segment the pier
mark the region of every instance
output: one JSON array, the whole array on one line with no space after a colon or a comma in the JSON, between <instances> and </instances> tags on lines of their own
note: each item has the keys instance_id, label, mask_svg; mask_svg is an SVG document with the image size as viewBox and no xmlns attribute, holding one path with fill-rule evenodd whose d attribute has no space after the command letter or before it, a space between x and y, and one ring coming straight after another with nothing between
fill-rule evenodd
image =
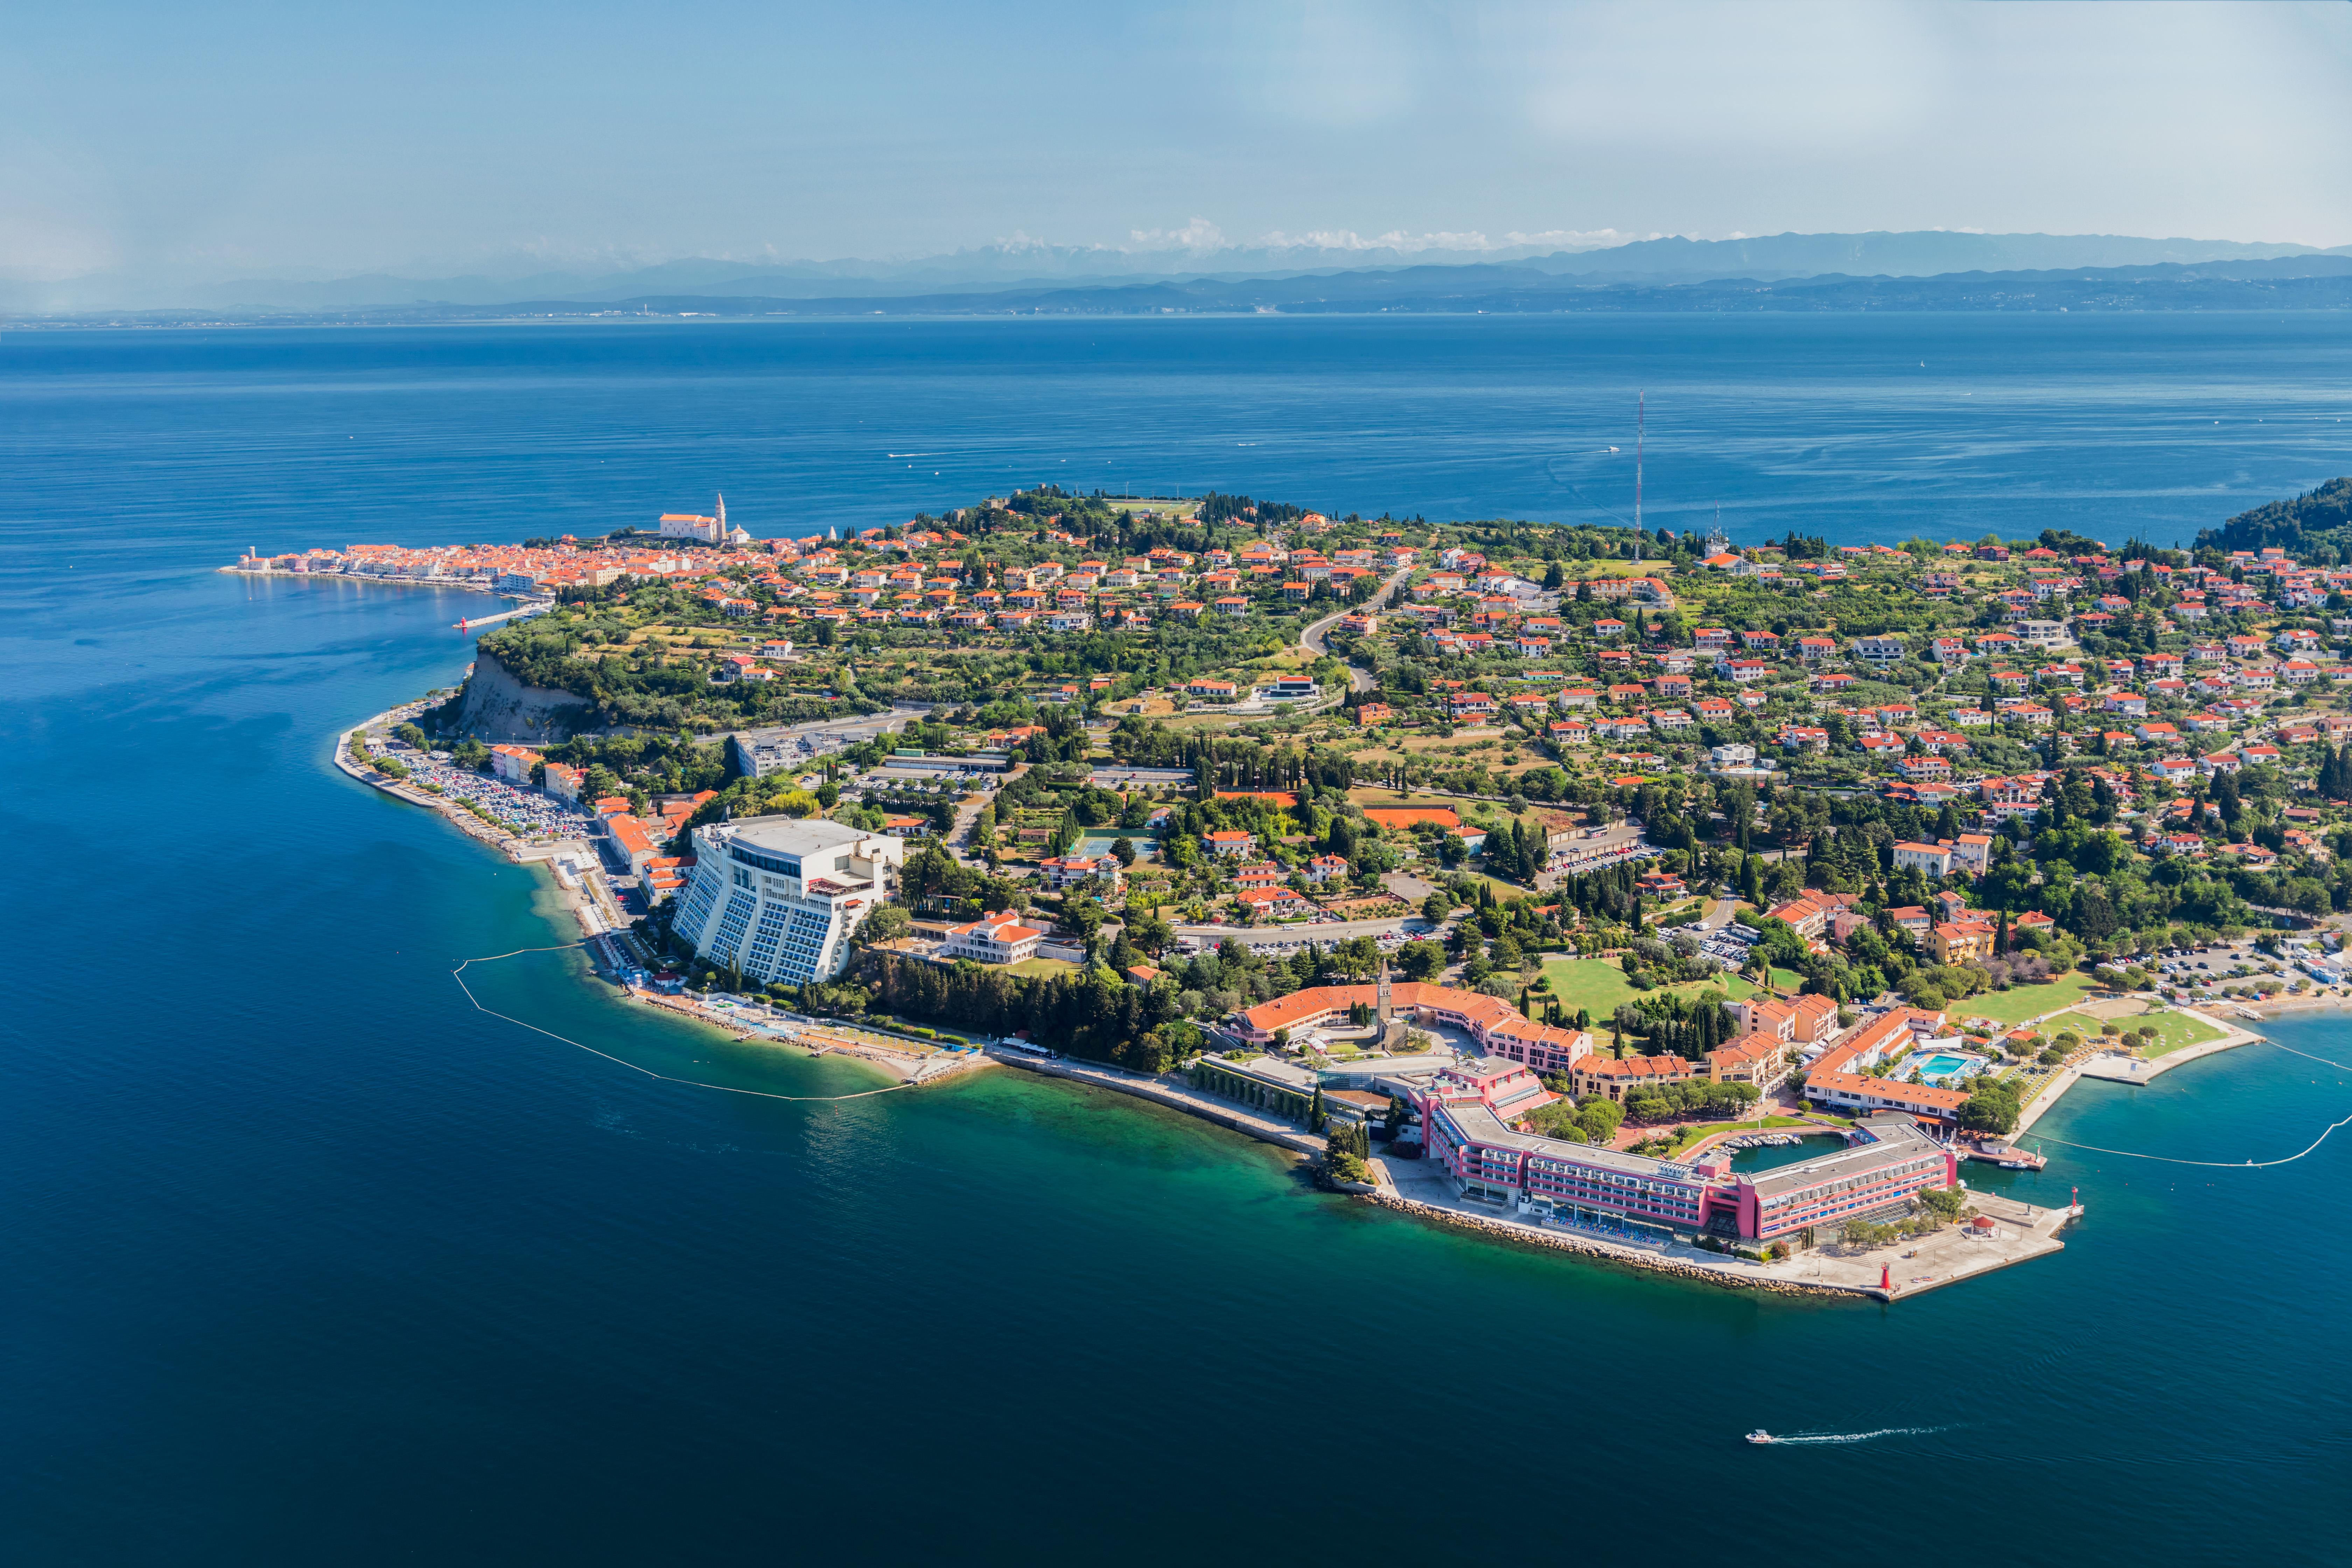
<instances>
[{"instance_id":1,"label":"pier","mask_svg":"<svg viewBox=\"0 0 2352 1568\"><path fill-rule=\"evenodd\" d=\"M532 601L486 616L467 617L455 624L455 629L465 631L514 618L527 618L546 613L551 606L551 601Z\"/></svg>"}]
</instances>

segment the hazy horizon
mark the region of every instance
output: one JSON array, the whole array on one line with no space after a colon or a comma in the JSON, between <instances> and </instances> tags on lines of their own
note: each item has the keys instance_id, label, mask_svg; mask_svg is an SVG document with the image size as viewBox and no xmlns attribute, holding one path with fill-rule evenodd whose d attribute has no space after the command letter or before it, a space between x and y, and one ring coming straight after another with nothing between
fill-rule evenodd
<instances>
[{"instance_id":1,"label":"hazy horizon","mask_svg":"<svg viewBox=\"0 0 2352 1568\"><path fill-rule=\"evenodd\" d=\"M2270 6L1183 5L1150 10L1040 3L991 13L931 4L839 10L719 6L683 17L630 4L464 9L436 0L356 18L250 0L197 11L104 0L19 18L0 73L15 109L0 142L0 279L107 277L163 284L247 278L598 276L691 258L741 263L890 261L988 252L1215 258L1250 253L1466 260L1591 249L1646 237L1924 231L2122 236L2334 247L2352 243L2352 6Z\"/></svg>"}]
</instances>

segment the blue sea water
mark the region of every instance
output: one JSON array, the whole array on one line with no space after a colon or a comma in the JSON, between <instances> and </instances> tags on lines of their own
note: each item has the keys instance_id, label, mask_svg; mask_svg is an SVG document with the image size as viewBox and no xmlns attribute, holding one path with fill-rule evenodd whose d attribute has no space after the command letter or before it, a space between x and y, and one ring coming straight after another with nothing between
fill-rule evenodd
<instances>
[{"instance_id":1,"label":"blue sea water","mask_svg":"<svg viewBox=\"0 0 2352 1568\"><path fill-rule=\"evenodd\" d=\"M16 869L11 1004L0 1012L0 1556L22 1563L806 1560L1180 1561L1321 1552L1452 1562L1499 1553L1788 1563L1868 1551L1932 1561L2336 1563L2352 1475L2351 1278L2329 1196L2352 1176L2352 1134L2279 1168L2168 1166L2059 1147L2047 1172L1971 1177L2040 1203L2080 1188L2090 1212L2062 1255L1885 1309L1725 1294L1484 1244L1314 1194L1271 1153L1199 1123L1002 1072L929 1092L813 1106L662 1084L473 1009L448 973L459 959L562 942L544 884L328 765L331 731L461 670L463 596L215 575L239 548L594 531L724 490L755 532L888 521L1072 468L1118 488L1233 488L1347 510L1559 518L1630 510L1630 396L1651 394L1647 510L1754 536L1794 525L1840 540L2060 527L2166 539L2342 471L2347 322L2205 317L816 323L450 331L0 335L0 807ZM2352 1073L2263 1044L2189 1065L2143 1088L2084 1084L2042 1126L2078 1144L2227 1163L2293 1153L2352 1107ZM870 1084L856 1066L779 1058L614 1003L556 951L469 969L484 1003L649 1068L784 1094ZM2352 1063L2334 1016L2271 1026L2282 1045ZM1757 1426L1869 1440L1752 1450L1737 1438Z\"/></svg>"}]
</instances>

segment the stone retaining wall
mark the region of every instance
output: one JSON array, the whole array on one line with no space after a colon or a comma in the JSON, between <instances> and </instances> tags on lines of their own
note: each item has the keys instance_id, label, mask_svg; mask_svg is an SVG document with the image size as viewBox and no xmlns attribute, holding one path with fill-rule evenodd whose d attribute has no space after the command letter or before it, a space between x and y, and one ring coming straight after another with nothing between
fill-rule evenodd
<instances>
[{"instance_id":1,"label":"stone retaining wall","mask_svg":"<svg viewBox=\"0 0 2352 1568\"><path fill-rule=\"evenodd\" d=\"M1598 1260L1619 1263L1724 1289L1757 1290L1777 1294L1885 1300L1876 1289L1767 1279L1729 1272L1693 1262L1615 1248L1600 1242L1566 1234L1550 1233L1433 1205L1397 1195L1380 1193L1367 1195L1364 1200L1378 1206L1408 1213L1502 1240L1571 1252Z\"/></svg>"}]
</instances>

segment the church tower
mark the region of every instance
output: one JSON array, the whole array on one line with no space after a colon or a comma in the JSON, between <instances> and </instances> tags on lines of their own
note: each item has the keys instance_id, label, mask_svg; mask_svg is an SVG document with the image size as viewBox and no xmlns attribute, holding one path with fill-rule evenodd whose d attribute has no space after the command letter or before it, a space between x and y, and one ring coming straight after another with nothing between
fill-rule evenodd
<instances>
[{"instance_id":1,"label":"church tower","mask_svg":"<svg viewBox=\"0 0 2352 1568\"><path fill-rule=\"evenodd\" d=\"M1381 960L1376 990L1376 1017L1378 1026L1384 1039L1388 1032L1391 1019L1392 1000L1391 979L1387 959L1384 953Z\"/></svg>"}]
</instances>

